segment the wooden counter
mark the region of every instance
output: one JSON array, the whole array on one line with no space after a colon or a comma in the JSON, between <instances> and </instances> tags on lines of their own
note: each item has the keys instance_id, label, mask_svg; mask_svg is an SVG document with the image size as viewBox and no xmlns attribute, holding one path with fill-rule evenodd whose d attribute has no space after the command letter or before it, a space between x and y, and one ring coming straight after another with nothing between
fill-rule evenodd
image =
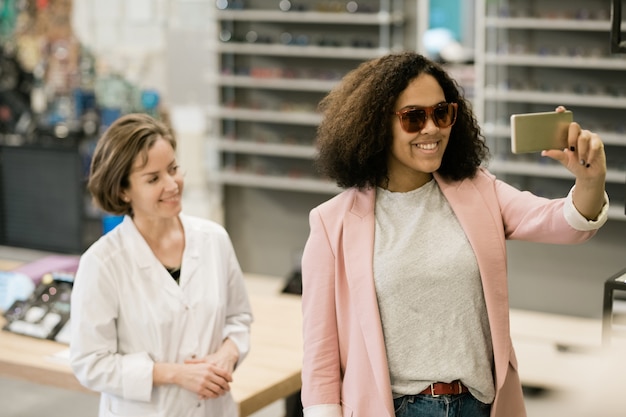
<instances>
[{"instance_id":1,"label":"wooden counter","mask_svg":"<svg viewBox=\"0 0 626 417\"><path fill-rule=\"evenodd\" d=\"M301 384L302 348L301 313L301 300L300 296L279 294L279 289L282 283L280 279L258 276L246 277L250 293L250 299L255 320L252 325L251 336L251 349L247 357L233 375L234 380L231 386L233 397L239 405L241 416L247 416L278 400L300 391ZM18 378L62 388L90 392L79 384L66 361L58 358L58 354L67 351L67 345L15 334L5 331L0 331L0 376ZM4 319L0 317L0 328L4 323Z\"/></svg>"},{"instance_id":2,"label":"wooden counter","mask_svg":"<svg viewBox=\"0 0 626 417\"><path fill-rule=\"evenodd\" d=\"M251 333L251 349L248 356L233 375L232 392L235 399L239 404L241 416L246 416L276 401L299 391L301 387L301 373L303 356L302 335L301 300L300 296L290 295L272 296L252 294L250 298L255 319Z\"/></svg>"}]
</instances>

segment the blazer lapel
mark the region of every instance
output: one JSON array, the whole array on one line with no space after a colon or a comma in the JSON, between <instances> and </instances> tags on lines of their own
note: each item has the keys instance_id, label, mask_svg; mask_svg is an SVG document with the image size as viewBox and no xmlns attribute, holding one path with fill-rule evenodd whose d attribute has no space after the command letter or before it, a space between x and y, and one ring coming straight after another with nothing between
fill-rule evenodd
<instances>
[{"instance_id":1,"label":"blazer lapel","mask_svg":"<svg viewBox=\"0 0 626 417\"><path fill-rule=\"evenodd\" d=\"M470 180L466 180L459 182L448 182L435 173L435 179L458 219L471 245L476 256L479 268L492 336L494 355L496 381L497 389L503 385L510 357L509 304L506 278L506 247L503 228L495 194L491 194L487 192L493 186L490 181L486 187L477 187L477 182ZM483 181L479 173L476 181Z\"/></svg>"},{"instance_id":2,"label":"blazer lapel","mask_svg":"<svg viewBox=\"0 0 626 417\"><path fill-rule=\"evenodd\" d=\"M375 221L374 209L375 205L375 189L371 188L363 191L355 191L353 208L345 214L343 225L343 251L346 259L345 264L348 283L350 289L358 303L357 308L364 340L377 387L389 413L389 417L394 417L393 402L382 327L374 283L373 272L373 260Z\"/></svg>"}]
</instances>

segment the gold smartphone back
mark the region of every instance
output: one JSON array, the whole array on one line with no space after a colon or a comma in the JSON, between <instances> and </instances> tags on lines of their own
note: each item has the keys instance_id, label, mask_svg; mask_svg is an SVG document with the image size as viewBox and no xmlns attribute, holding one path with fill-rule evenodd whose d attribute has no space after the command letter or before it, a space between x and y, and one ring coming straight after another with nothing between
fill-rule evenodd
<instances>
[{"instance_id":1,"label":"gold smartphone back","mask_svg":"<svg viewBox=\"0 0 626 417\"><path fill-rule=\"evenodd\" d=\"M543 150L554 149L565 149L568 145L567 139L569 126L573 119L573 113L570 111L562 112L545 112L537 113L517 114L511 115L511 148L513 153L517 154L524 153L539 152Z\"/></svg>"}]
</instances>

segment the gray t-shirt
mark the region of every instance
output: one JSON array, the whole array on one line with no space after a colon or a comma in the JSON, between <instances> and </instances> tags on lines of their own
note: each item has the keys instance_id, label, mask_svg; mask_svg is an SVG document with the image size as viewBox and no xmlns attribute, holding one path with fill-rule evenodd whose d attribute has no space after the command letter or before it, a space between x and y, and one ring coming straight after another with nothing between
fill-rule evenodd
<instances>
[{"instance_id":1,"label":"gray t-shirt","mask_svg":"<svg viewBox=\"0 0 626 417\"><path fill-rule=\"evenodd\" d=\"M374 256L374 279L381 317L394 397L417 394L434 382L450 382L459 378L477 399L485 403L493 402L495 391L493 376L493 352L486 308L477 262L471 246L459 222L435 181L431 181L422 187L406 193L390 192L378 187L375 211L376 222Z\"/></svg>"}]
</instances>

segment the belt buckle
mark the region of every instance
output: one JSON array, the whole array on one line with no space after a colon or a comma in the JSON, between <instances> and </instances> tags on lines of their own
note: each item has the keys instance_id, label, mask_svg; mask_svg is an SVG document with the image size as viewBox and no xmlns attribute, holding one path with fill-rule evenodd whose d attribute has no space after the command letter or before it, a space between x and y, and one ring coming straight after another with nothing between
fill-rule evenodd
<instances>
[{"instance_id":1,"label":"belt buckle","mask_svg":"<svg viewBox=\"0 0 626 417\"><path fill-rule=\"evenodd\" d=\"M434 383L431 383L430 386L431 396L437 398L435 397L439 397L442 395L439 395L435 394L434 389Z\"/></svg>"}]
</instances>

